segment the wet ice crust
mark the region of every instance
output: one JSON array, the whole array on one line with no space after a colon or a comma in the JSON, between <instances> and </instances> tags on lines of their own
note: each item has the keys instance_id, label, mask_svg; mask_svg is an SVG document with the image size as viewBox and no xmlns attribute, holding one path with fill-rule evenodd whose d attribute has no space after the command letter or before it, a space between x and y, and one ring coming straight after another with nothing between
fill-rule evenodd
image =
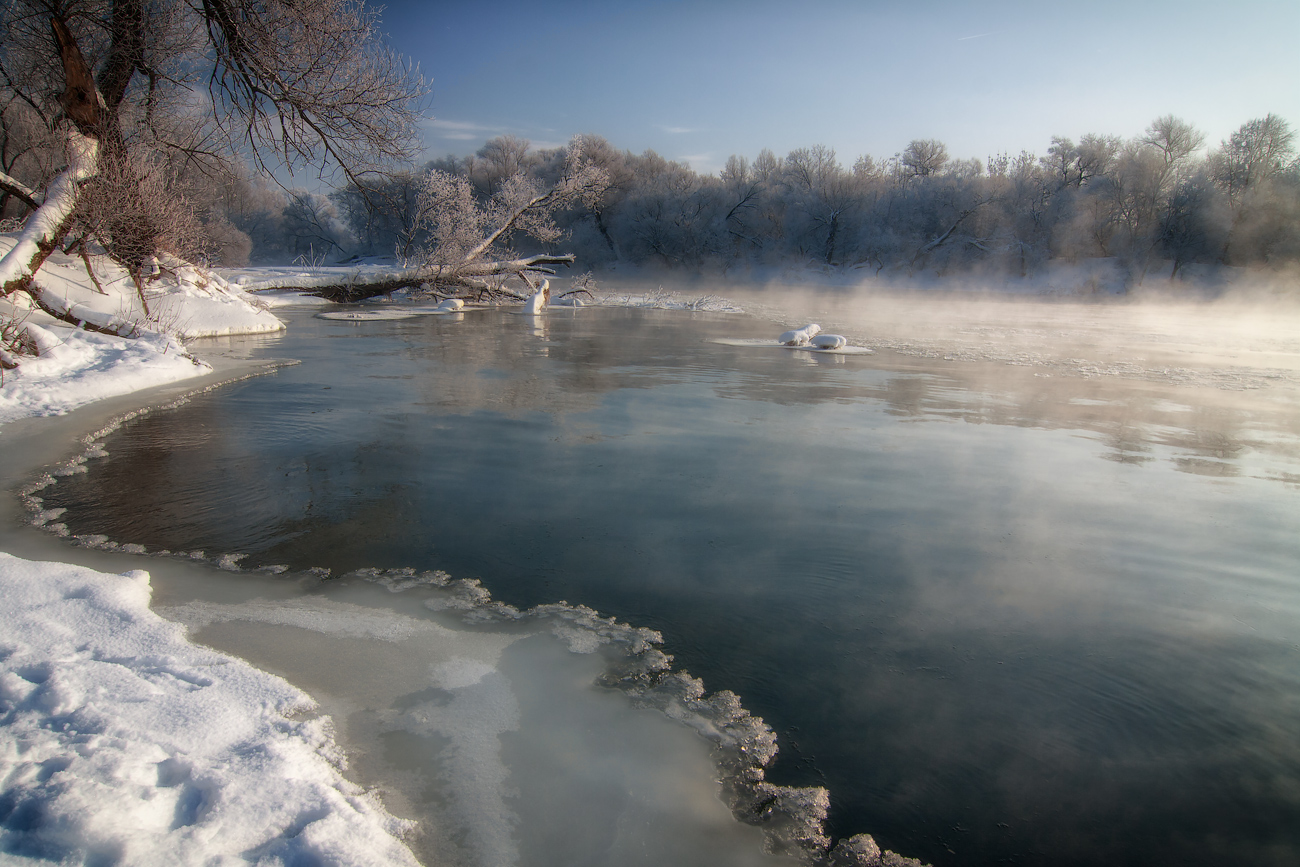
<instances>
[{"instance_id":1,"label":"wet ice crust","mask_svg":"<svg viewBox=\"0 0 1300 867\"><path fill-rule=\"evenodd\" d=\"M828 805L825 789L774 787L763 776L776 751L774 733L729 691L707 696L701 682L673 669L656 632L615 622L586 608L557 604L521 611L493 601L476 581L454 581L443 573L365 570L345 577L343 597L227 603L196 601L152 612L148 573L111 574L0 555L0 613L6 624L0 674L0 851L17 862L410 864L511 865L577 863L741 865L823 863L830 847L822 827ZM381 794L419 822L395 818L376 795L348 779L334 724L350 731L351 744L382 753L392 784ZM324 690L320 703L281 678L190 641L185 631L209 645L270 648L279 668L300 683L343 678L361 683L344 701ZM836 848L837 863L884 863L868 837L859 837ZM405 612L374 606L374 595L404 598ZM842 861L856 850L876 853L875 860Z\"/></svg>"},{"instance_id":2,"label":"wet ice crust","mask_svg":"<svg viewBox=\"0 0 1300 867\"><path fill-rule=\"evenodd\" d=\"M227 664L267 680L239 690L245 701L226 710L238 720L251 710L252 720L296 750L293 765L275 766L259 761L248 775L235 768L207 788L231 799L268 792L256 775L310 784L305 795L338 807L333 813L320 806L295 823L273 818L292 812L293 796L273 787L281 812L245 807L244 814L268 817L259 832L250 819L243 836L263 838L258 855L311 843L303 829L352 824L326 838L339 855L322 856L323 863L405 863L402 858L437 864L912 864L860 835L832 846L823 828L830 800L825 789L780 787L766 782L765 771L776 755L776 735L729 691L708 695L701 681L674 669L657 632L616 622L584 607L558 603L522 611L495 601L477 581L409 570L364 570L327 581L327 571L282 577L365 596L365 605L316 596L294 601L195 602L162 610L165 622L148 610L147 576L104 576L81 569L80 578L134 598L132 616L171 636L178 659L186 642L177 622L204 643L262 661L309 687L330 716L320 716L312 698L245 663L188 645L199 655L189 669ZM60 809L73 816L87 801L109 805L112 782L85 777L39 758L5 770L1 801L12 815L42 817L5 823L4 849L47 851L51 832L45 818ZM206 755L209 764L225 767L221 741L202 733L199 746L174 746L150 727L117 719L96 726L136 732L121 748L133 779L149 777L139 762L167 770L143 788L125 788L127 807L113 808L94 827L117 827L122 810L177 812L175 756ZM66 537L67 531L37 495L59 476L85 469L86 460L106 455L99 440L122 424L124 416L87 439L86 451L22 491L33 522ZM400 816L418 819L404 824L342 774L343 754L331 736L336 723L384 783L382 802ZM131 844L172 862L175 827L148 835L149 824L132 820ZM75 831L57 836L65 856L126 845L116 837L100 838L74 822ZM103 651L82 649L133 667L157 666L152 642ZM67 654L55 647L29 651L22 669L59 671ZM239 573L240 555L158 552ZM111 718L120 705L132 708L132 693L95 693L97 710ZM143 547L86 535L71 540L85 547L145 553ZM180 678L176 717L195 690L218 685ZM372 862L346 855L351 839L376 852L397 852ZM27 784L54 766L60 797ZM407 598L405 614L388 610L367 593ZM50 714L31 717L26 727L52 729ZM330 696L328 683L347 682L348 697ZM82 692L57 713L81 712ZM51 748L65 757L77 748L56 739ZM245 845L207 833L214 847ZM207 777L185 764L184 779ZM21 684L15 696L35 694Z\"/></svg>"}]
</instances>

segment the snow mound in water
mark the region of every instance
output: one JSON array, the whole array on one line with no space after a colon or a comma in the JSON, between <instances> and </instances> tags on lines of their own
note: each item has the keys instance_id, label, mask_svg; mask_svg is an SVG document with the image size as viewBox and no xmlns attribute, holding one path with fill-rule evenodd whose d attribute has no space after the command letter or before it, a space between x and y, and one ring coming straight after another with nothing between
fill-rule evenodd
<instances>
[{"instance_id":1,"label":"snow mound in water","mask_svg":"<svg viewBox=\"0 0 1300 867\"><path fill-rule=\"evenodd\" d=\"M0 554L0 784L0 853L43 863L199 864L326 863L361 865L416 865L416 860L398 837L407 827L340 773L341 758L327 718L307 718L313 700L290 684L237 659L187 642L182 628L151 613L148 573L110 575L71 565L31 562Z\"/></svg>"},{"instance_id":2,"label":"snow mound in water","mask_svg":"<svg viewBox=\"0 0 1300 867\"><path fill-rule=\"evenodd\" d=\"M336 321L388 321L412 318L418 314L410 309L378 309L372 310L329 311L316 314L317 318Z\"/></svg>"},{"instance_id":3,"label":"snow mound in water","mask_svg":"<svg viewBox=\"0 0 1300 867\"><path fill-rule=\"evenodd\" d=\"M807 346L813 338L821 332L821 326L815 323L811 323L800 328L786 331L777 338L778 342L787 346Z\"/></svg>"}]
</instances>

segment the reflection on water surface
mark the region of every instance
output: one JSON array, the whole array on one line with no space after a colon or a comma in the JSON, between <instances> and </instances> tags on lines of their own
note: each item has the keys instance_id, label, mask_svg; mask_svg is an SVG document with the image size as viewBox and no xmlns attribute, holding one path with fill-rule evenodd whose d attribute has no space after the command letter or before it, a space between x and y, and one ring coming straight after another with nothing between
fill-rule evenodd
<instances>
[{"instance_id":1,"label":"reflection on water surface","mask_svg":"<svg viewBox=\"0 0 1300 867\"><path fill-rule=\"evenodd\" d=\"M1055 308L1017 330L984 320L963 331L951 318L915 340L890 331L888 316L837 325L878 352L846 358L712 343L717 338L768 337L778 326L746 315L583 309L533 319L499 311L358 325L301 318L268 350L305 363L131 424L106 442L111 458L47 491L47 506L67 506L70 528L163 549L246 553L245 566L437 568L482 581L499 599L522 606L565 599L665 633L668 651L713 689L733 689L782 735L775 782L828 785L837 833L873 832L884 846L940 864L1129 864L1294 863L1300 856L1300 483L1300 440L1290 343L1277 339L1235 368L1222 344L1185 374L1160 365L1181 354L1165 332L1142 332L1133 351L1099 366L1079 344L1123 341L1116 312Z\"/></svg>"}]
</instances>

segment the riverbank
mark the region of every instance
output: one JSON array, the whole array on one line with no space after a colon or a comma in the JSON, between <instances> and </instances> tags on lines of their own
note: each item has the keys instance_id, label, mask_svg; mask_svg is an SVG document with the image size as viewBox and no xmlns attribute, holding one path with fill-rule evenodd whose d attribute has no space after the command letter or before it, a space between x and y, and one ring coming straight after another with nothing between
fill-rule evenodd
<instances>
[{"instance_id":1,"label":"riverbank","mask_svg":"<svg viewBox=\"0 0 1300 867\"><path fill-rule=\"evenodd\" d=\"M0 476L0 608L0 744L0 850L20 864L108 857L132 864L196 863L237 856L381 865L418 863L399 838L410 825L386 812L376 797L344 776L342 756L327 720L304 691L239 659L192 643L182 628L149 610L157 595L149 576L160 564L153 558L75 547L31 526L16 492L44 467L75 466L85 437L132 416L172 406L194 394L274 369L277 364L215 353L203 367L207 374L112 396L55 417L10 419L0 428L6 457ZM48 387L45 409L82 401L85 378L74 378L68 395ZM120 383L122 391L150 378L145 364L136 379ZM160 379L176 369L163 360Z\"/></svg>"}]
</instances>

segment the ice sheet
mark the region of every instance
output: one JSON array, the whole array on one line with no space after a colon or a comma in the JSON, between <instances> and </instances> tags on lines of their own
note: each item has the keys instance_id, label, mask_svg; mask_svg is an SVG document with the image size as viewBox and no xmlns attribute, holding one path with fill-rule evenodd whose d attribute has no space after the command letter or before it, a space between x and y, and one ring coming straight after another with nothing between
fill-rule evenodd
<instances>
[{"instance_id":1,"label":"ice sheet","mask_svg":"<svg viewBox=\"0 0 1300 867\"><path fill-rule=\"evenodd\" d=\"M527 614L499 612L480 628L461 621L465 609L442 598L465 588L362 581L340 591L342 597L218 604L196 601L162 612L188 625L198 641L239 652L307 687L339 723L341 736L364 779L384 780L384 802L401 815L419 821L410 843L424 863L477 865L660 864L736 865L798 863L792 858L765 854L763 831L737 822L725 803L709 741L698 736L702 723L684 726L654 709L635 706L618 690L595 686L610 661L602 651L617 639L644 649L644 633L563 605ZM398 599L383 586L415 594Z\"/></svg>"}]
</instances>

